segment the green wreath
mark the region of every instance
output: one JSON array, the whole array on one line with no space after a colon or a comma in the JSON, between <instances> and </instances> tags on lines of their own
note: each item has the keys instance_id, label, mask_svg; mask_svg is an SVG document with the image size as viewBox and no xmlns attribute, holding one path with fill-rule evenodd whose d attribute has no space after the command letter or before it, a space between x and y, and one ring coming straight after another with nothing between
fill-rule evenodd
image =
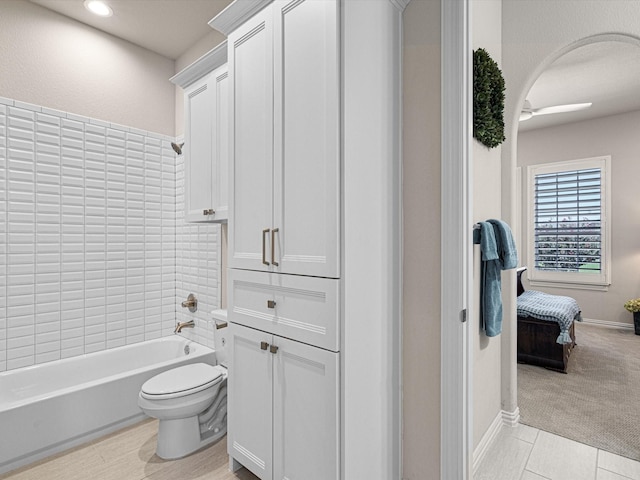
<instances>
[{"instance_id":1,"label":"green wreath","mask_svg":"<svg viewBox=\"0 0 640 480\"><path fill-rule=\"evenodd\" d=\"M473 136L484 145L490 148L498 147L505 139L504 132L504 98L505 84L502 73L497 64L483 48L473 51Z\"/></svg>"}]
</instances>

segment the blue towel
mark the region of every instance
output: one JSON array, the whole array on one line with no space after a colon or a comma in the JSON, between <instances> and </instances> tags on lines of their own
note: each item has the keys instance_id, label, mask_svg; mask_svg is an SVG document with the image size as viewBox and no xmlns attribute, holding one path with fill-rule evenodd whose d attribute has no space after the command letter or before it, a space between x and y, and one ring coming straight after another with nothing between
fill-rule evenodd
<instances>
[{"instance_id":1,"label":"blue towel","mask_svg":"<svg viewBox=\"0 0 640 480\"><path fill-rule=\"evenodd\" d=\"M491 219L485 222L480 222L480 229L474 231L474 243L480 244L481 254L481 279L480 318L481 324L487 336L492 337L501 334L503 314L501 292L501 271L517 267L517 252L514 239L509 226L500 220Z\"/></svg>"},{"instance_id":2,"label":"blue towel","mask_svg":"<svg viewBox=\"0 0 640 480\"><path fill-rule=\"evenodd\" d=\"M518 260L515 242L509 226L505 222L494 219L487 220L493 227L496 239L499 261L502 270L512 269L517 267Z\"/></svg>"}]
</instances>

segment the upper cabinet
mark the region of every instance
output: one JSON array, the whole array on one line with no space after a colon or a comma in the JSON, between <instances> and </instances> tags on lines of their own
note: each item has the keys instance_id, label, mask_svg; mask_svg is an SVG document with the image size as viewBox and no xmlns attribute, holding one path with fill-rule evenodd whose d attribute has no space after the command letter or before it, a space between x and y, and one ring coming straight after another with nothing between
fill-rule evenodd
<instances>
[{"instance_id":1,"label":"upper cabinet","mask_svg":"<svg viewBox=\"0 0 640 480\"><path fill-rule=\"evenodd\" d=\"M230 113L235 134L229 148L232 160L229 235L229 267L332 278L340 277L340 167L339 144L340 114L339 89L338 2L277 1L259 12L229 35L229 89L234 108Z\"/></svg>"},{"instance_id":2,"label":"upper cabinet","mask_svg":"<svg viewBox=\"0 0 640 480\"><path fill-rule=\"evenodd\" d=\"M185 162L185 221L190 222L219 222L226 221L228 217L229 151L229 106L228 73L226 62L226 42L225 42L170 79L184 89L185 124L184 145L182 149Z\"/></svg>"}]
</instances>

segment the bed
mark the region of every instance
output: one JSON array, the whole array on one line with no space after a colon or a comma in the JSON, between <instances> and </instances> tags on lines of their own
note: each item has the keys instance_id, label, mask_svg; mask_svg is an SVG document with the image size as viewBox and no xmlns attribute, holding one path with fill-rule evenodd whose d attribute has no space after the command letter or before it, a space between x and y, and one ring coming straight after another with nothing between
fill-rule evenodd
<instances>
[{"instance_id":1,"label":"bed","mask_svg":"<svg viewBox=\"0 0 640 480\"><path fill-rule=\"evenodd\" d=\"M517 332L518 362L540 366L567 374L567 368L570 355L575 345L575 327L574 320L581 320L579 308L575 300L569 297L554 296L530 290L525 292L521 277L527 267L522 267L517 270L517 287L518 301ZM551 305L550 309L546 310L546 305ZM555 306L559 306L560 310L556 310Z\"/></svg>"}]
</instances>

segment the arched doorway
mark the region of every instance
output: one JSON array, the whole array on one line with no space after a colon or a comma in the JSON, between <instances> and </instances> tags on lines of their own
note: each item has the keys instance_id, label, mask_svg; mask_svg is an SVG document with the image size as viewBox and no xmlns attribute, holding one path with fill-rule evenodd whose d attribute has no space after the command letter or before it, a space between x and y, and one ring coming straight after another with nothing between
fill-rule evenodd
<instances>
[{"instance_id":1,"label":"arched doorway","mask_svg":"<svg viewBox=\"0 0 640 480\"><path fill-rule=\"evenodd\" d=\"M507 135L508 139L503 148L503 216L515 226L519 217L517 179L516 171L518 155L518 120L523 105L536 81L547 71L551 69L557 60L560 64L566 55L569 60L572 52L584 53L579 50L588 48L601 49L605 43L616 42L621 45L638 47L638 36L625 34L595 34L584 36L581 40L559 42L557 38L545 44L540 43L536 51L537 60L529 62L526 69L522 67L526 60L520 62L520 70L516 73L507 69L507 85L511 77L511 86L516 94L508 96L507 115ZM517 333L514 321L503 334L502 345L503 349L502 378L507 380L502 386L503 409L507 411L517 411L519 403L517 391L517 365L515 360L517 349ZM515 300L506 299L505 311L515 311ZM593 31L604 30L603 26L599 26L595 18L589 27ZM512 46L513 48L509 53L507 61L515 56L516 46ZM504 289L509 291L510 285ZM552 11L549 16L554 16ZM570 40L570 34L566 38Z\"/></svg>"},{"instance_id":2,"label":"arched doorway","mask_svg":"<svg viewBox=\"0 0 640 480\"><path fill-rule=\"evenodd\" d=\"M518 402L522 423L613 453L640 459L640 440L631 428L617 426L625 408L625 371L635 356L631 349L627 362L610 356L606 341L620 341L614 349L623 352L626 339L634 340L630 316L622 307L624 300L637 297L638 278L633 260L637 252L636 233L629 225L635 223L635 203L629 194L634 188L629 178L640 174L637 164L637 132L632 126L640 121L640 48L634 39L607 36L572 49L553 61L538 77L526 95L526 112L520 119L518 132L516 198L523 206L515 214L522 219L519 246L523 264L529 267L525 288L575 298L582 309L583 322L575 325L578 345L569 358L568 375L558 376L538 367L518 365ZM533 242L552 225L562 233L558 238L560 250L551 250L553 242ZM591 174L597 187L580 186L574 180ZM561 182L548 193L535 180ZM560 264L543 263L545 258L561 260ZM599 408L608 404L605 415ZM603 164L601 169L592 169L595 164ZM554 254L544 258L544 251Z\"/></svg>"}]
</instances>

